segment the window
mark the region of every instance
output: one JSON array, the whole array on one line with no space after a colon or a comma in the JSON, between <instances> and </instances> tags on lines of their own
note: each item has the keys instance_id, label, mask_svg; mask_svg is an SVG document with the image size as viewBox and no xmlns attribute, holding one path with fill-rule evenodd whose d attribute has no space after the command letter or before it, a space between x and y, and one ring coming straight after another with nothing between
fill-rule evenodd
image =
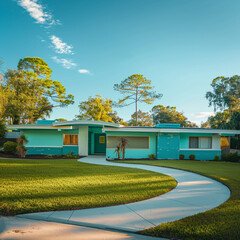
<instances>
[{"instance_id":1,"label":"window","mask_svg":"<svg viewBox=\"0 0 240 240\"><path fill-rule=\"evenodd\" d=\"M197 137L189 137L189 148L199 148L199 138Z\"/></svg>"},{"instance_id":2,"label":"window","mask_svg":"<svg viewBox=\"0 0 240 240\"><path fill-rule=\"evenodd\" d=\"M123 137L127 139L127 142L126 149L149 149L149 137L144 137L126 136L128 137ZM108 136L107 139L107 148L114 148L114 149L120 144L122 136Z\"/></svg>"},{"instance_id":3,"label":"window","mask_svg":"<svg viewBox=\"0 0 240 240\"><path fill-rule=\"evenodd\" d=\"M105 142L105 136L100 136L99 138L99 142L100 144L104 144Z\"/></svg>"},{"instance_id":4,"label":"window","mask_svg":"<svg viewBox=\"0 0 240 240\"><path fill-rule=\"evenodd\" d=\"M189 148L193 148L206 149L211 149L212 147L212 137L189 137Z\"/></svg>"},{"instance_id":5,"label":"window","mask_svg":"<svg viewBox=\"0 0 240 240\"><path fill-rule=\"evenodd\" d=\"M78 145L78 135L76 134L64 134L63 139L63 145Z\"/></svg>"}]
</instances>

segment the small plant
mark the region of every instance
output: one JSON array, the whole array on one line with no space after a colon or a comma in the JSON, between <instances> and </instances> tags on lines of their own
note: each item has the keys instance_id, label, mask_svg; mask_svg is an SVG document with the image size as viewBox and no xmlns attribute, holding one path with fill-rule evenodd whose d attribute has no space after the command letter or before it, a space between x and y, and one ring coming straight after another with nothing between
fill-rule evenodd
<instances>
[{"instance_id":1,"label":"small plant","mask_svg":"<svg viewBox=\"0 0 240 240\"><path fill-rule=\"evenodd\" d=\"M190 154L189 157L190 160L195 160L195 155L194 154Z\"/></svg>"},{"instance_id":2,"label":"small plant","mask_svg":"<svg viewBox=\"0 0 240 240\"><path fill-rule=\"evenodd\" d=\"M9 154L15 154L17 150L17 144L16 142L8 141L4 143L3 148L4 153Z\"/></svg>"},{"instance_id":3,"label":"small plant","mask_svg":"<svg viewBox=\"0 0 240 240\"><path fill-rule=\"evenodd\" d=\"M70 152L66 154L65 153L65 157L70 158L74 158L75 156L74 157L74 152L72 151Z\"/></svg>"},{"instance_id":4,"label":"small plant","mask_svg":"<svg viewBox=\"0 0 240 240\"><path fill-rule=\"evenodd\" d=\"M180 160L184 160L185 156L184 154L180 154L179 157Z\"/></svg>"},{"instance_id":5,"label":"small plant","mask_svg":"<svg viewBox=\"0 0 240 240\"><path fill-rule=\"evenodd\" d=\"M154 160L156 159L156 155L154 154L150 154L148 155L149 159Z\"/></svg>"},{"instance_id":6,"label":"small plant","mask_svg":"<svg viewBox=\"0 0 240 240\"><path fill-rule=\"evenodd\" d=\"M214 159L215 161L219 161L220 160L220 156L219 155L215 155Z\"/></svg>"},{"instance_id":7,"label":"small plant","mask_svg":"<svg viewBox=\"0 0 240 240\"><path fill-rule=\"evenodd\" d=\"M29 150L23 145L26 145L24 144L28 142L28 141L25 136L26 135L21 135L17 140L17 149L16 147L18 155L22 158L25 158L26 154L26 152Z\"/></svg>"}]
</instances>

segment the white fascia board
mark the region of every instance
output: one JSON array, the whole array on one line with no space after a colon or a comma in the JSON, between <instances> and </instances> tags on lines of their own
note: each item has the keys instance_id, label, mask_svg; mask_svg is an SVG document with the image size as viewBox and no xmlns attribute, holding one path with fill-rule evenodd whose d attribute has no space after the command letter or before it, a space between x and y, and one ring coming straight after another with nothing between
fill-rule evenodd
<instances>
[{"instance_id":1,"label":"white fascia board","mask_svg":"<svg viewBox=\"0 0 240 240\"><path fill-rule=\"evenodd\" d=\"M72 126L67 126L57 127L50 125L7 125L6 128L10 130L19 129L45 129L49 130L50 129L56 129L54 130L61 129L72 129Z\"/></svg>"},{"instance_id":2,"label":"white fascia board","mask_svg":"<svg viewBox=\"0 0 240 240\"><path fill-rule=\"evenodd\" d=\"M110 127L114 127L118 128L120 125L116 123L105 122L101 121L90 121L84 120L81 120L77 121L71 121L61 122L53 123L53 126L61 126L78 125L89 125L89 126L93 125L102 126L102 127L106 126Z\"/></svg>"},{"instance_id":3,"label":"white fascia board","mask_svg":"<svg viewBox=\"0 0 240 240\"><path fill-rule=\"evenodd\" d=\"M103 128L103 132L159 132L158 129L152 128L146 128L148 129L142 128Z\"/></svg>"},{"instance_id":4,"label":"white fascia board","mask_svg":"<svg viewBox=\"0 0 240 240\"><path fill-rule=\"evenodd\" d=\"M114 129L108 128L103 128L103 131L108 132L147 132L166 133L200 133L221 134L240 134L240 130L232 130L214 129L197 129L179 128L180 129L172 128L128 128L122 127L124 128L118 128Z\"/></svg>"}]
</instances>

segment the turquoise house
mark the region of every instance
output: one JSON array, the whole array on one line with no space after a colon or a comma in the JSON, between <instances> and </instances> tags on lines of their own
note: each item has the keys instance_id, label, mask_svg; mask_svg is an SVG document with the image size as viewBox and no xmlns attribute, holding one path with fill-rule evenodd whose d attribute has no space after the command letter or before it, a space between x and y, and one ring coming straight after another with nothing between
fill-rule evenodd
<instances>
[{"instance_id":1,"label":"turquoise house","mask_svg":"<svg viewBox=\"0 0 240 240\"><path fill-rule=\"evenodd\" d=\"M216 155L221 156L221 142L223 138L228 140L230 136L239 135L240 131L236 130L211 129L207 128L181 128L179 124L159 124L154 127L125 127L118 124L105 122L84 120L74 121L57 122L54 120L38 120L36 124L16 125L11 125L7 128L22 131L29 141L26 146L28 150L27 155L39 154L50 155L59 155L66 154L70 152L84 156L95 154L104 154L108 158L116 158L116 154L115 149L119 144L122 137L127 138L126 154L126 158L133 159L138 159L147 158L151 154L155 154L157 159L179 159L180 154L184 155L185 159L189 159L189 154L194 154L197 160L213 160Z\"/></svg>"}]
</instances>

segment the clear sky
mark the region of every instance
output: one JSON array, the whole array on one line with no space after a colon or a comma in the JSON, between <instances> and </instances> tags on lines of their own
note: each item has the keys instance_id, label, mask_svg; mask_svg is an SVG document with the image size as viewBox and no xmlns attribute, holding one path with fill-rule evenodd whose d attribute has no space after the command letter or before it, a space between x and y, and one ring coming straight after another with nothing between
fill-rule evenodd
<instances>
[{"instance_id":1,"label":"clear sky","mask_svg":"<svg viewBox=\"0 0 240 240\"><path fill-rule=\"evenodd\" d=\"M3 62L1 69L2 73L8 68L16 68L19 59L26 57L39 57L46 61L53 71L52 79L60 81L66 88L68 93L75 95L75 104L66 108L56 108L51 115L51 119L62 117L71 120L79 111L78 106L79 102L97 94L116 100L121 96L113 90L113 85L133 74L142 74L153 82L152 84L159 93L163 93L163 97L152 105L140 104L140 110L147 111L157 104L176 106L178 111L182 111L190 120L199 123L206 120L214 109L208 107L208 102L205 98L205 92L211 89L210 84L213 79L218 76L231 76L239 73L240 67L240 0L89 0L0 0L0 27L1 31L0 44L0 57ZM128 121L135 108L130 106L122 109L116 109L121 117Z\"/></svg>"}]
</instances>

